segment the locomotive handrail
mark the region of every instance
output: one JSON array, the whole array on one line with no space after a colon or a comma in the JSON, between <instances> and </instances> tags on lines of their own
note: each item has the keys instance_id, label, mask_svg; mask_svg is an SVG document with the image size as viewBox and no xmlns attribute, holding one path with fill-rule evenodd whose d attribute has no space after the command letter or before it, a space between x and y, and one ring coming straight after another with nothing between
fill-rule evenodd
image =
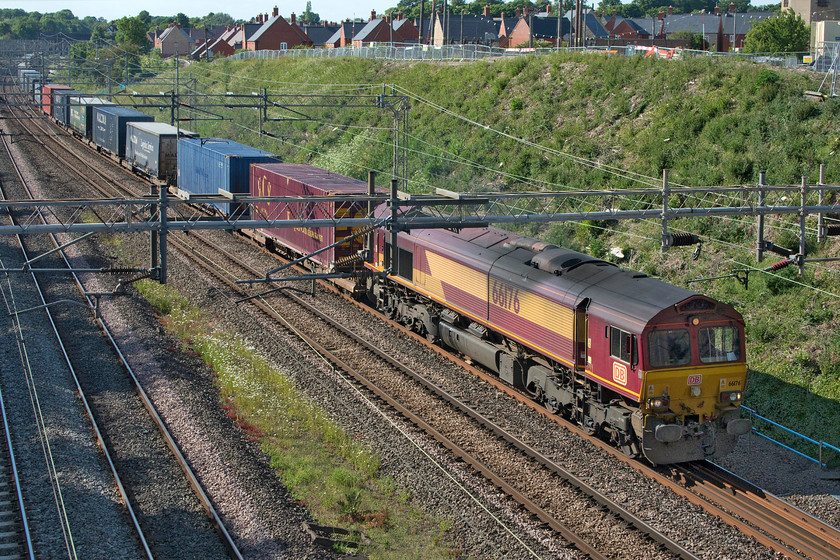
<instances>
[{"instance_id":1,"label":"locomotive handrail","mask_svg":"<svg viewBox=\"0 0 840 560\"><path fill-rule=\"evenodd\" d=\"M760 415L754 410L741 404L740 408L748 412L751 419L755 417L777 428L817 446L819 450L819 457L816 459L769 436L760 432L753 426L751 432L778 445L806 459L818 463L822 469L827 466L827 462L823 462L823 449L825 448L834 451L840 456L840 448L834 446L821 440L816 440Z\"/></svg>"}]
</instances>

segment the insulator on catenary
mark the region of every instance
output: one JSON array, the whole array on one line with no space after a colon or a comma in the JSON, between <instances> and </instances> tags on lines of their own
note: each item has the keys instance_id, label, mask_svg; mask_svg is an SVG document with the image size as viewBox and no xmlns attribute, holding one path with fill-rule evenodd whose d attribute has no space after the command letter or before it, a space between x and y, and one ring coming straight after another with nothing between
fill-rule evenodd
<instances>
[{"instance_id":1,"label":"insulator on catenary","mask_svg":"<svg viewBox=\"0 0 840 560\"><path fill-rule=\"evenodd\" d=\"M663 236L663 242L666 247L673 247L693 245L693 244L701 242L699 238L696 234L690 233L668 233Z\"/></svg>"},{"instance_id":2,"label":"insulator on catenary","mask_svg":"<svg viewBox=\"0 0 840 560\"><path fill-rule=\"evenodd\" d=\"M840 235L840 224L829 224L825 226L825 236L836 236Z\"/></svg>"},{"instance_id":3,"label":"insulator on catenary","mask_svg":"<svg viewBox=\"0 0 840 560\"><path fill-rule=\"evenodd\" d=\"M774 263L768 267L763 270L768 271L774 272L782 269L792 264L792 261L784 259Z\"/></svg>"}]
</instances>

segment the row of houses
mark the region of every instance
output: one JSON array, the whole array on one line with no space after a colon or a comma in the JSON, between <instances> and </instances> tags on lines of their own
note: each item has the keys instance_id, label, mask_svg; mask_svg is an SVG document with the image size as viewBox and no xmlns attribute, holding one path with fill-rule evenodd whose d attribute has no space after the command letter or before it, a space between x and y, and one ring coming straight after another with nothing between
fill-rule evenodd
<instances>
[{"instance_id":1,"label":"row of houses","mask_svg":"<svg viewBox=\"0 0 840 560\"><path fill-rule=\"evenodd\" d=\"M287 21L275 6L271 14L260 14L248 23L209 29L186 29L174 24L162 31L155 31L150 38L163 57L190 55L197 58L228 56L238 50L284 50L299 47L333 48L381 43L424 44L439 46L447 44L483 44L508 48L532 45L536 43L557 46L558 40L569 44L573 39L572 22L576 18L573 10L559 16L552 14L550 3L543 12L522 13L518 10L511 16L491 17L486 6L483 15L440 13L421 21L406 19L402 15L379 17L373 11L367 21L324 22L318 25L308 25L297 21L294 12ZM703 35L709 47L722 52L740 48L748 31L758 22L773 16L772 12L735 13L735 4L731 3L728 11L722 13L718 8L710 14L674 14L672 8L653 17L629 19L614 14L608 17L590 10L582 12L585 44L651 44L686 47L673 37L682 31Z\"/></svg>"}]
</instances>

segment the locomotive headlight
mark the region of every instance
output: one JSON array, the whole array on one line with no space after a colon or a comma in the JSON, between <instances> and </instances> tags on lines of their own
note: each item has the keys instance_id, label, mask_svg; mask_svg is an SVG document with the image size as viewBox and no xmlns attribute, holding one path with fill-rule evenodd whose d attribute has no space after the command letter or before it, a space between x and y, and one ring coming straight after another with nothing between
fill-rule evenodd
<instances>
[{"instance_id":1,"label":"locomotive headlight","mask_svg":"<svg viewBox=\"0 0 840 560\"><path fill-rule=\"evenodd\" d=\"M720 401L723 403L733 403L738 402L742 400L742 395L741 391L728 391L720 393Z\"/></svg>"},{"instance_id":2,"label":"locomotive headlight","mask_svg":"<svg viewBox=\"0 0 840 560\"><path fill-rule=\"evenodd\" d=\"M699 397L701 393L701 388L698 386L692 386L690 390L690 393L692 397Z\"/></svg>"},{"instance_id":3,"label":"locomotive headlight","mask_svg":"<svg viewBox=\"0 0 840 560\"><path fill-rule=\"evenodd\" d=\"M668 410L670 403L670 399L666 396L661 396L648 399L647 404L649 409L655 411L664 411Z\"/></svg>"}]
</instances>

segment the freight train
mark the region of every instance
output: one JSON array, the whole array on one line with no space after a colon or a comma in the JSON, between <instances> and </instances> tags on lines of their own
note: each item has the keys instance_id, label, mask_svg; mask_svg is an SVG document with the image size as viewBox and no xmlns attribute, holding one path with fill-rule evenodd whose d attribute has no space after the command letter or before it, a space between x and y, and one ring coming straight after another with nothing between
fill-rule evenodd
<instances>
[{"instance_id":1,"label":"freight train","mask_svg":"<svg viewBox=\"0 0 840 560\"><path fill-rule=\"evenodd\" d=\"M365 243L351 229L317 228L271 228L253 232L254 237L268 246L298 255L311 255L309 266L322 271L355 271L357 280L353 290L386 316L481 365L553 412L570 418L588 432L605 438L630 456L643 457L655 465L723 457L751 427L749 420L740 417L739 408L747 380L743 317L731 306L587 255L490 227L459 230L417 229L397 234L397 247L393 247L391 234L380 228L369 233ZM45 84L37 93L45 113L61 106L52 98L64 92L69 104L65 125L99 149L130 160L128 165L184 194L249 193L253 196L311 196L367 194L367 183L308 165L279 163L271 154L225 140L176 137L171 149L149 149L138 159L137 134L149 131L148 116L68 93L65 88ZM347 207L318 206L335 217L365 217L368 209L359 204ZM278 203L254 204L254 218L277 218ZM225 213L239 211L236 204L221 204L216 210ZM23 83L38 88L38 79L26 74ZM390 209L382 205L374 213L384 219ZM171 164L174 145L178 149L176 170ZM348 242L331 247L343 238Z\"/></svg>"}]
</instances>

